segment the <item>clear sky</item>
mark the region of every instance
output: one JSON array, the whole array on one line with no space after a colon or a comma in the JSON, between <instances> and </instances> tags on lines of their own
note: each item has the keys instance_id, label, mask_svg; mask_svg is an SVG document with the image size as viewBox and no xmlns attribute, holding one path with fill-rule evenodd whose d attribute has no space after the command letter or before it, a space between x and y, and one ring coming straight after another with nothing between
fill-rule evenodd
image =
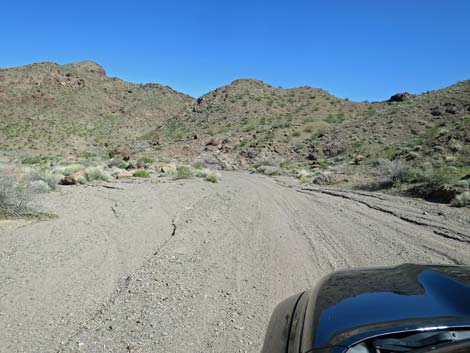
<instances>
[{"instance_id":1,"label":"clear sky","mask_svg":"<svg viewBox=\"0 0 470 353\"><path fill-rule=\"evenodd\" d=\"M470 77L470 1L466 0L283 0L208 0L124 1L76 0L46 1L3 0L0 6L0 67L17 66L40 61L51 61L62 63L84 60L93 60L104 66L108 74L133 82L159 82L196 97L239 78L257 78L275 86L292 87L307 85L322 88L337 96L354 100L382 100L397 92L408 91L415 93L440 88Z\"/></svg>"}]
</instances>

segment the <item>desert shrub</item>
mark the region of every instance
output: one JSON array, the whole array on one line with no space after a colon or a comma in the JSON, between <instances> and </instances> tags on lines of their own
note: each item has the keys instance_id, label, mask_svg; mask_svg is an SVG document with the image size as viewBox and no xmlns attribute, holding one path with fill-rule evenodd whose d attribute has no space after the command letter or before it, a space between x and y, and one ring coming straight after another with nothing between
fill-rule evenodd
<instances>
[{"instance_id":1,"label":"desert shrub","mask_svg":"<svg viewBox=\"0 0 470 353\"><path fill-rule=\"evenodd\" d=\"M297 178L301 179L301 178L310 176L310 174L307 170L303 169L302 169L298 171L296 175L297 177Z\"/></svg>"},{"instance_id":2,"label":"desert shrub","mask_svg":"<svg viewBox=\"0 0 470 353\"><path fill-rule=\"evenodd\" d=\"M18 184L14 178L1 176L0 179L0 217L19 217L30 216L35 213L31 205L32 199L32 190L23 185Z\"/></svg>"},{"instance_id":3,"label":"desert shrub","mask_svg":"<svg viewBox=\"0 0 470 353\"><path fill-rule=\"evenodd\" d=\"M260 160L256 160L254 164L254 167L257 168L261 166L270 166L274 167L275 166L279 166L279 162L275 160L267 159L258 159Z\"/></svg>"},{"instance_id":4,"label":"desert shrub","mask_svg":"<svg viewBox=\"0 0 470 353\"><path fill-rule=\"evenodd\" d=\"M45 181L41 180L36 180L31 182L30 181L30 186L33 191L37 193L46 193L52 191L52 190L48 184Z\"/></svg>"},{"instance_id":5,"label":"desert shrub","mask_svg":"<svg viewBox=\"0 0 470 353\"><path fill-rule=\"evenodd\" d=\"M88 182L89 181L99 180L104 181L111 181L112 178L103 168L99 167L90 167L85 170L85 176Z\"/></svg>"},{"instance_id":6,"label":"desert shrub","mask_svg":"<svg viewBox=\"0 0 470 353\"><path fill-rule=\"evenodd\" d=\"M36 164L41 164L47 161L47 160L45 157L41 156L28 156L23 158L22 158L21 162L23 163L21 164L31 164L29 165Z\"/></svg>"},{"instance_id":7,"label":"desert shrub","mask_svg":"<svg viewBox=\"0 0 470 353\"><path fill-rule=\"evenodd\" d=\"M314 130L312 126L308 126L306 127L305 127L303 131L307 133L313 133Z\"/></svg>"},{"instance_id":8,"label":"desert shrub","mask_svg":"<svg viewBox=\"0 0 470 353\"><path fill-rule=\"evenodd\" d=\"M324 117L324 121L330 124L338 124L342 123L345 119L345 117L343 113L339 113L337 114L329 114L325 119Z\"/></svg>"},{"instance_id":9,"label":"desert shrub","mask_svg":"<svg viewBox=\"0 0 470 353\"><path fill-rule=\"evenodd\" d=\"M203 169L205 168L205 164L203 162L199 161L197 162L193 165L195 169Z\"/></svg>"},{"instance_id":10,"label":"desert shrub","mask_svg":"<svg viewBox=\"0 0 470 353\"><path fill-rule=\"evenodd\" d=\"M171 163L166 163L168 164L159 165L158 167L162 175L167 176L172 176L177 174L177 168L175 164Z\"/></svg>"},{"instance_id":11,"label":"desert shrub","mask_svg":"<svg viewBox=\"0 0 470 353\"><path fill-rule=\"evenodd\" d=\"M185 179L193 177L193 172L190 166L186 165L181 165L176 167L176 178L179 179Z\"/></svg>"},{"instance_id":12,"label":"desert shrub","mask_svg":"<svg viewBox=\"0 0 470 353\"><path fill-rule=\"evenodd\" d=\"M301 132L299 131L294 131L292 134L293 137L297 137L301 136Z\"/></svg>"},{"instance_id":13,"label":"desert shrub","mask_svg":"<svg viewBox=\"0 0 470 353\"><path fill-rule=\"evenodd\" d=\"M121 161L117 166L118 168L123 169L127 169L129 167L129 163L126 161Z\"/></svg>"},{"instance_id":14,"label":"desert shrub","mask_svg":"<svg viewBox=\"0 0 470 353\"><path fill-rule=\"evenodd\" d=\"M457 207L465 207L470 206L470 192L468 191L466 191L458 195L452 200L451 205Z\"/></svg>"},{"instance_id":15,"label":"desert shrub","mask_svg":"<svg viewBox=\"0 0 470 353\"><path fill-rule=\"evenodd\" d=\"M311 173L304 169L299 170L296 175L299 180L299 183L302 184L308 184L313 182L313 177Z\"/></svg>"},{"instance_id":16,"label":"desert shrub","mask_svg":"<svg viewBox=\"0 0 470 353\"><path fill-rule=\"evenodd\" d=\"M82 176L79 176L77 180L79 184L82 184L83 185L87 183L87 177L86 179L85 175L80 175Z\"/></svg>"},{"instance_id":17,"label":"desert shrub","mask_svg":"<svg viewBox=\"0 0 470 353\"><path fill-rule=\"evenodd\" d=\"M82 165L78 164L69 164L71 165L63 166L59 167L54 169L54 171L61 174L65 176L68 176L77 172L83 168Z\"/></svg>"},{"instance_id":18,"label":"desert shrub","mask_svg":"<svg viewBox=\"0 0 470 353\"><path fill-rule=\"evenodd\" d=\"M206 176L205 179L207 181L214 183L218 183L221 179L221 174L215 171L209 171Z\"/></svg>"},{"instance_id":19,"label":"desert shrub","mask_svg":"<svg viewBox=\"0 0 470 353\"><path fill-rule=\"evenodd\" d=\"M456 186L466 189L470 189L470 180L458 180L455 184Z\"/></svg>"},{"instance_id":20,"label":"desert shrub","mask_svg":"<svg viewBox=\"0 0 470 353\"><path fill-rule=\"evenodd\" d=\"M200 169L196 169L194 175L199 178L206 178L207 174L208 176L209 170L210 169L204 168Z\"/></svg>"},{"instance_id":21,"label":"desert shrub","mask_svg":"<svg viewBox=\"0 0 470 353\"><path fill-rule=\"evenodd\" d=\"M135 177L148 178L149 176L149 172L146 170L142 169L138 169L133 172L133 176Z\"/></svg>"},{"instance_id":22,"label":"desert shrub","mask_svg":"<svg viewBox=\"0 0 470 353\"><path fill-rule=\"evenodd\" d=\"M428 185L434 187L439 187L443 185L450 184L456 179L455 174L455 169L451 167L445 166L434 167L430 168L424 172L424 182Z\"/></svg>"},{"instance_id":23,"label":"desert shrub","mask_svg":"<svg viewBox=\"0 0 470 353\"><path fill-rule=\"evenodd\" d=\"M315 184L322 185L329 185L334 183L335 181L335 177L332 173L328 172L321 172L320 174L315 177L314 177L312 182Z\"/></svg>"},{"instance_id":24,"label":"desert shrub","mask_svg":"<svg viewBox=\"0 0 470 353\"><path fill-rule=\"evenodd\" d=\"M88 159L93 158L97 156L95 153L87 151L82 151L80 152L79 152L78 156L81 158Z\"/></svg>"},{"instance_id":25,"label":"desert shrub","mask_svg":"<svg viewBox=\"0 0 470 353\"><path fill-rule=\"evenodd\" d=\"M33 172L29 177L30 181L30 183L38 182L36 181L41 181L46 184L47 184L51 191L52 190L56 190L59 183L62 178L62 175L45 169L44 169Z\"/></svg>"},{"instance_id":26,"label":"desert shrub","mask_svg":"<svg viewBox=\"0 0 470 353\"><path fill-rule=\"evenodd\" d=\"M417 177L418 171L414 170L402 162L398 159L393 160L381 159L376 162L376 169L375 173L381 180L382 187L390 187L398 185L404 182L409 182L415 180Z\"/></svg>"},{"instance_id":27,"label":"desert shrub","mask_svg":"<svg viewBox=\"0 0 470 353\"><path fill-rule=\"evenodd\" d=\"M151 164L155 163L155 159L150 157L148 157L146 156L141 158L137 161L142 163L145 164Z\"/></svg>"},{"instance_id":28,"label":"desert shrub","mask_svg":"<svg viewBox=\"0 0 470 353\"><path fill-rule=\"evenodd\" d=\"M118 167L122 164L123 160L118 158L112 158L107 161L107 166L110 168L114 167Z\"/></svg>"}]
</instances>

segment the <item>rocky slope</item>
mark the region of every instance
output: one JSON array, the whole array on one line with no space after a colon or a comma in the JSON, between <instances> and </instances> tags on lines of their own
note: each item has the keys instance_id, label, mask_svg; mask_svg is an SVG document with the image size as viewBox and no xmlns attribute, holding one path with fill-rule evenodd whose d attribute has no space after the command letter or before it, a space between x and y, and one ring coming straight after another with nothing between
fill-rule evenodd
<instances>
[{"instance_id":1,"label":"rocky slope","mask_svg":"<svg viewBox=\"0 0 470 353\"><path fill-rule=\"evenodd\" d=\"M17 68L5 69L0 70L0 147L4 150L8 149L47 154L90 151L113 145L131 145L137 147L159 141L153 141L149 133L173 117L180 116L190 109L193 103L193 99L170 88L156 84L139 85L125 82L116 78L109 78L102 67L92 62L79 62L68 65L59 65L52 63L40 63Z\"/></svg>"},{"instance_id":2,"label":"rocky slope","mask_svg":"<svg viewBox=\"0 0 470 353\"><path fill-rule=\"evenodd\" d=\"M286 172L293 173L303 168L311 172L311 179L323 171L343 177L321 179L327 183L349 180L365 180L384 161L400 160L405 166L394 164L387 168L382 184L408 183L412 186L423 182L441 185L460 182L462 189L468 188L470 171L470 81L464 81L443 89L418 95L399 93L386 102L354 102L336 97L323 90L309 87L290 89L276 88L255 79L238 80L196 99L157 84L135 84L108 77L102 67L92 62L81 62L67 65L44 63L0 70L0 148L14 153L55 154L107 154L111 149L121 148L137 153L183 159L192 162L196 160L224 168L253 166L269 174Z\"/></svg>"}]
</instances>

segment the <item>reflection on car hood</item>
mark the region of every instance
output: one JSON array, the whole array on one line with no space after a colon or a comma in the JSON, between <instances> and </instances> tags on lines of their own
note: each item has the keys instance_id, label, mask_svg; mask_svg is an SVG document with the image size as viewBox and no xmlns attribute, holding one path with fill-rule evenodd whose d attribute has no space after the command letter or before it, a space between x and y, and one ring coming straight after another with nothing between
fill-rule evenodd
<instances>
[{"instance_id":1,"label":"reflection on car hood","mask_svg":"<svg viewBox=\"0 0 470 353\"><path fill-rule=\"evenodd\" d=\"M367 331L371 332L380 328L383 332L388 330L392 332L394 328L409 324L414 327L419 323L428 327L444 323L470 321L470 268L464 267L411 265L406 264L394 268L355 270L334 273L323 281L318 287L313 320L315 332L313 346L317 348L340 344L349 337Z\"/></svg>"}]
</instances>

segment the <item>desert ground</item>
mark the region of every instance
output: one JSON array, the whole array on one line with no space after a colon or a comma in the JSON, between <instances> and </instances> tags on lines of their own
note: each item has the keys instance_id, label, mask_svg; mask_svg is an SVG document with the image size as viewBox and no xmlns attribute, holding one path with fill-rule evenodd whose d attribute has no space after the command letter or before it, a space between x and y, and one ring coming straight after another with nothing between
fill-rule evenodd
<instances>
[{"instance_id":1,"label":"desert ground","mask_svg":"<svg viewBox=\"0 0 470 353\"><path fill-rule=\"evenodd\" d=\"M312 287L324 275L335 270L361 266L383 266L403 263L470 264L470 223L467 209L456 209L415 199L395 197L376 193L345 191L302 186L286 178L274 178L241 172L225 172L220 183L212 184L199 179L179 180L130 180L75 186L61 186L58 191L40 195L37 201L41 208L58 216L48 220L6 220L0 222L0 352L259 352L271 311L277 303L288 296Z\"/></svg>"}]
</instances>

